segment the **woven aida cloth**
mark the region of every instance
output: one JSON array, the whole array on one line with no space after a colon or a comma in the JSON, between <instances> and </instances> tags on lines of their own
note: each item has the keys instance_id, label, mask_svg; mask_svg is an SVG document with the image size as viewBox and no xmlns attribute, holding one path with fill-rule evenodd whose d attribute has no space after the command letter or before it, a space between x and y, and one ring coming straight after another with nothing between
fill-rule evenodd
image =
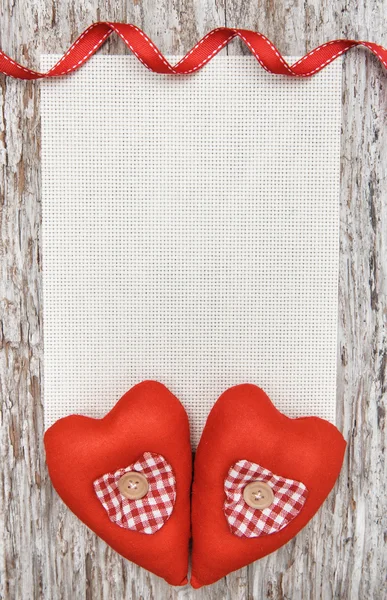
<instances>
[{"instance_id":1,"label":"woven aida cloth","mask_svg":"<svg viewBox=\"0 0 387 600\"><path fill-rule=\"evenodd\" d=\"M280 410L290 417L314 415L335 422L338 302L341 85L342 64L340 59L310 79L287 78L266 73L252 56L217 56L202 70L191 76L175 77L151 73L133 56L96 56L70 77L41 81L44 335L45 366L44 387L45 427L68 414L76 413L98 418L106 414L129 388L146 378L162 382L181 400L189 415L193 448L198 444L207 416L218 396L231 386L248 382L263 388ZM57 59L48 55L41 60L44 71Z\"/></svg>"},{"instance_id":2,"label":"woven aida cloth","mask_svg":"<svg viewBox=\"0 0 387 600\"><path fill-rule=\"evenodd\" d=\"M226 495L226 500L224 506L224 512L232 533L239 537L247 537L251 538L274 533L282 529L299 514L305 502L307 495L307 489L302 483L276 475L259 465L246 460L240 460L230 468L224 483L224 488ZM270 486L274 494L274 500L270 507L261 510L252 508L245 503L243 496L243 491L246 485L253 481L262 481Z\"/></svg>"},{"instance_id":3,"label":"woven aida cloth","mask_svg":"<svg viewBox=\"0 0 387 600\"><path fill-rule=\"evenodd\" d=\"M104 474L94 482L94 488L98 498L108 514L110 520L121 527L147 534L152 534L159 530L171 516L176 498L176 483L172 468L162 456L154 453L146 452L135 463L125 468L120 469L113 473ZM134 470L144 475L148 481L149 489L145 497L138 500L129 500L120 493L118 483L123 474Z\"/></svg>"}]
</instances>

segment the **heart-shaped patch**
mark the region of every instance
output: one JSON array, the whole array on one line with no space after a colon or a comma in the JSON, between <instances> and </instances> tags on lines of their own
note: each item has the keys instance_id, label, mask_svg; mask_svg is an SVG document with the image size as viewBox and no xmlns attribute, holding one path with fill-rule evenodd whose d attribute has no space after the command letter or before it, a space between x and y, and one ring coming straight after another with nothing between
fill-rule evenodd
<instances>
[{"instance_id":1,"label":"heart-shaped patch","mask_svg":"<svg viewBox=\"0 0 387 600\"><path fill-rule=\"evenodd\" d=\"M176 480L172 468L162 456L154 453L145 452L134 464L113 473L104 474L93 483L96 494L106 511L110 520L121 527L151 535L160 529L170 517L173 511L176 498Z\"/></svg>"},{"instance_id":2,"label":"heart-shaped patch","mask_svg":"<svg viewBox=\"0 0 387 600\"><path fill-rule=\"evenodd\" d=\"M290 419L278 411L264 392L255 385L243 384L229 389L219 398L209 416L196 453L192 497L192 530L193 544L191 585L195 588L214 583L225 575L275 551L295 536L315 514L333 487L342 466L346 443L340 432L331 423L316 417Z\"/></svg>"},{"instance_id":3,"label":"heart-shaped patch","mask_svg":"<svg viewBox=\"0 0 387 600\"><path fill-rule=\"evenodd\" d=\"M224 505L224 512L231 532L239 537L258 537L274 533L282 529L299 514L303 507L308 493L307 488L300 482L284 478L274 474L261 466L246 460L240 460L230 468L225 480L224 487L226 498Z\"/></svg>"},{"instance_id":4,"label":"heart-shaped patch","mask_svg":"<svg viewBox=\"0 0 387 600\"><path fill-rule=\"evenodd\" d=\"M187 583L190 517L191 451L188 418L179 400L162 384L154 381L144 381L130 389L104 418L96 419L75 415L58 420L45 434L46 461L53 485L61 498L77 517L122 556L163 578L172 585L183 585Z\"/></svg>"}]
</instances>

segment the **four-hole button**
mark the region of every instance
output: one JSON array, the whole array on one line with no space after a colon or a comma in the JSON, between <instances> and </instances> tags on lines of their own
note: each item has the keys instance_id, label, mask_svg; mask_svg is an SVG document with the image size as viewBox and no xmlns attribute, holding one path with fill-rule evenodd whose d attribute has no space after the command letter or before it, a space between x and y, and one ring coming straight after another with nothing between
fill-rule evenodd
<instances>
[{"instance_id":1,"label":"four-hole button","mask_svg":"<svg viewBox=\"0 0 387 600\"><path fill-rule=\"evenodd\" d=\"M243 491L243 497L245 501L251 508L258 509L262 510L269 507L273 503L274 499L274 494L271 487L266 483L262 481L252 481L251 483L247 484Z\"/></svg>"},{"instance_id":2,"label":"four-hole button","mask_svg":"<svg viewBox=\"0 0 387 600\"><path fill-rule=\"evenodd\" d=\"M126 473L119 479L118 483L118 487L121 494L126 498L130 500L138 500L143 498L148 493L149 487L148 482L145 476L138 472L132 471Z\"/></svg>"}]
</instances>

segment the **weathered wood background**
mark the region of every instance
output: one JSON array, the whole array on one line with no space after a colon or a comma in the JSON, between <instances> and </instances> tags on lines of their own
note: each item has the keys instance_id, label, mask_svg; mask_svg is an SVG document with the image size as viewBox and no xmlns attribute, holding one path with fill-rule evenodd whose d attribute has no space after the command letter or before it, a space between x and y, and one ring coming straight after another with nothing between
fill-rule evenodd
<instances>
[{"instance_id":1,"label":"weathered wood background","mask_svg":"<svg viewBox=\"0 0 387 600\"><path fill-rule=\"evenodd\" d=\"M343 78L340 291L337 422L349 443L344 467L334 492L315 518L296 539L270 557L227 577L216 585L196 592L189 588L173 589L157 578L123 560L92 534L66 509L51 488L45 466L42 439L43 429L42 380L43 376L42 317L42 283L40 243L40 140L39 85L1 78L0 142L1 146L1 347L0 379L2 403L0 501L1 523L1 598L15 600L43 599L53 600L169 598L258 599L387 599L386 571L387 513L386 416L387 316L387 73L366 51L354 50L344 59ZM341 36L372 40L387 46L387 0L303 0L163 0L159 2L144 0L103 1L5 0L1 3L0 48L28 66L39 67L40 53L62 53L85 27L97 19L133 22L145 30L165 53L185 53L207 30L223 24L262 30L285 54L300 54L327 40ZM112 37L102 52L118 53L127 52L120 40ZM237 41L228 48L230 53L245 52Z\"/></svg>"}]
</instances>

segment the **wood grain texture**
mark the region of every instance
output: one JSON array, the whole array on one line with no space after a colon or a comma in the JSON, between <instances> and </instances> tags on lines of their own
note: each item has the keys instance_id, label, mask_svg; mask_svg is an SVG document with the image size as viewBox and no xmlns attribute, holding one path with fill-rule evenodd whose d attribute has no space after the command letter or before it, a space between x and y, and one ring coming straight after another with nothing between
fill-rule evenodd
<instances>
[{"instance_id":1,"label":"wood grain texture","mask_svg":"<svg viewBox=\"0 0 387 600\"><path fill-rule=\"evenodd\" d=\"M0 146L1 168L1 332L0 381L2 402L0 444L2 473L0 478L1 566L0 598L15 600L43 599L47 600L190 599L349 599L387 598L386 408L387 380L387 75L371 55L356 49L345 58L343 72L340 289L337 422L349 444L345 465L334 492L310 525L283 549L205 590L194 591L189 588L173 589L155 577L121 559L74 518L52 490L45 467L42 441L43 415L41 388L43 383L42 294L40 240L40 140L39 85L1 78ZM132 22L143 28L165 53L184 53L211 28L224 24L260 30L273 40L283 53L298 54L334 37L356 37L387 45L387 0L352 1L242 0L125 0L120 4L107 0L98 7L96 0L69 1L45 0L12 2L5 0L1 3L0 48L31 67L38 67L40 53L62 53L81 30L97 19ZM101 51L113 53L127 52L119 40L113 37ZM236 41L228 52L240 54L246 50Z\"/></svg>"}]
</instances>

